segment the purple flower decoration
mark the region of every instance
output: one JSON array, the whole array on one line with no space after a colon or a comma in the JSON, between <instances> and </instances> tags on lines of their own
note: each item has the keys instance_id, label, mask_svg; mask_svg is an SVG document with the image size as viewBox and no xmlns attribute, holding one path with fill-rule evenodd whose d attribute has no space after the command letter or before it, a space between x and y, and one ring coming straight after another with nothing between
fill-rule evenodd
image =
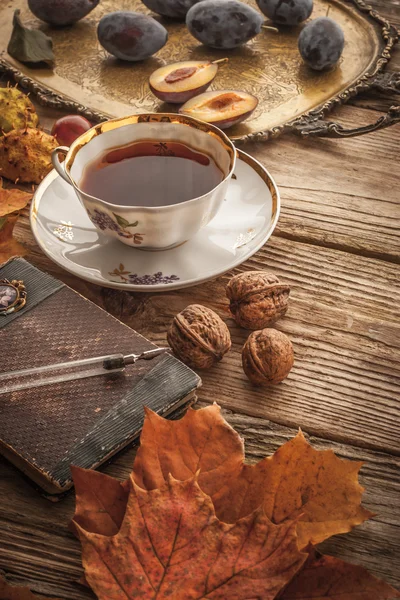
<instances>
[{"instance_id":1,"label":"purple flower decoration","mask_svg":"<svg viewBox=\"0 0 400 600\"><path fill-rule=\"evenodd\" d=\"M140 276L136 274L131 274L128 276L129 280L129 283L136 285L147 285L170 284L181 279L175 275L165 275L164 276L162 272L158 272L152 275L148 275L148 274Z\"/></svg>"},{"instance_id":2,"label":"purple flower decoration","mask_svg":"<svg viewBox=\"0 0 400 600\"><path fill-rule=\"evenodd\" d=\"M97 227L103 231L108 229L120 233L121 229L117 222L116 222L107 214L98 210L99 209L94 209L94 213L89 212L89 216L91 220Z\"/></svg>"}]
</instances>

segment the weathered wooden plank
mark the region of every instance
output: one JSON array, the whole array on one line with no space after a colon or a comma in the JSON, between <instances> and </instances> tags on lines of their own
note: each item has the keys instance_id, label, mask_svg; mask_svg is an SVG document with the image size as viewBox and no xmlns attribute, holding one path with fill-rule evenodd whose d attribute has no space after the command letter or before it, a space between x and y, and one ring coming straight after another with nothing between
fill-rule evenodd
<instances>
[{"instance_id":1,"label":"weathered wooden plank","mask_svg":"<svg viewBox=\"0 0 400 600\"><path fill-rule=\"evenodd\" d=\"M400 216L400 209L397 196L398 169L396 165L399 142L400 124L390 128L361 137L337 140L299 139L292 136L285 136L267 143L246 145L245 149L254 155L268 168L280 187L282 202L282 210L276 234L289 238L398 262L400 254L400 241L397 232L397 223ZM374 122L378 115L373 111L344 105L328 117L350 128Z\"/></svg>"},{"instance_id":2,"label":"weathered wooden plank","mask_svg":"<svg viewBox=\"0 0 400 600\"><path fill-rule=\"evenodd\" d=\"M399 354L400 328L398 323L399 269L396 265L341 252L300 243L274 236L267 245L240 269L270 269L292 286L290 308L286 316L276 326L289 335L294 344L296 358L294 367L287 381L272 388L256 388L248 382L242 371L240 351L249 332L238 328L229 316L224 288L228 275L202 285L177 292L157 294L133 294L99 288L78 280L46 262L40 254L32 253L28 256L37 266L44 267L57 276L156 343L165 344L167 327L175 314L191 303L202 303L215 309L230 325L233 343L232 350L218 366L201 374L204 382L198 397L207 401L218 400L223 406L242 413L260 416L290 426L302 426L310 432L327 438L400 454L400 446L397 427L400 378ZM17 231L34 249L28 228L22 223Z\"/></svg>"},{"instance_id":3,"label":"weathered wooden plank","mask_svg":"<svg viewBox=\"0 0 400 600\"><path fill-rule=\"evenodd\" d=\"M12 466L0 461L0 468L3 475L0 486L0 531L2 542L0 550L0 567L10 574L13 582L30 583L36 591L75 600L92 597L75 583L81 574L79 544L67 530L68 521L73 513L74 500L73 493L57 504L51 504L32 491L30 486ZM365 465L362 469L361 481L366 488L364 503L366 507L379 514L370 521L350 533L325 542L321 547L323 551L361 565L395 585L400 586L400 560L399 523L396 517L400 492L399 460L387 454L331 442L318 437L309 439L315 447L321 449L333 448L338 455L349 459L366 460ZM245 440L247 462L255 462L275 451L279 446L296 433L296 429L283 427L267 420L224 412L225 417ZM135 452L133 448L119 456L103 470L123 480L130 472Z\"/></svg>"}]
</instances>

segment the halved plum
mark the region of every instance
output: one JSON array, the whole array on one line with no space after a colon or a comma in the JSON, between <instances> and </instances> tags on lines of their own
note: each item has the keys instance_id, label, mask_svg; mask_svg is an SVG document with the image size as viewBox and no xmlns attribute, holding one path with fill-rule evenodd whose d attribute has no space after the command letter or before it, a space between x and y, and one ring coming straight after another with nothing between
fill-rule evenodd
<instances>
[{"instance_id":1,"label":"halved plum","mask_svg":"<svg viewBox=\"0 0 400 600\"><path fill-rule=\"evenodd\" d=\"M226 129L243 121L249 117L258 105L258 99L254 96L246 92L235 90L217 90L203 93L193 98L184 104L179 110L180 113L190 116L217 126L221 129Z\"/></svg>"},{"instance_id":2,"label":"halved plum","mask_svg":"<svg viewBox=\"0 0 400 600\"><path fill-rule=\"evenodd\" d=\"M227 58L212 62L208 61L188 61L175 63L161 67L152 73L149 80L150 89L160 100L171 103L177 103L181 104L198 95L205 91L213 81L218 71L218 64L227 60Z\"/></svg>"}]
</instances>

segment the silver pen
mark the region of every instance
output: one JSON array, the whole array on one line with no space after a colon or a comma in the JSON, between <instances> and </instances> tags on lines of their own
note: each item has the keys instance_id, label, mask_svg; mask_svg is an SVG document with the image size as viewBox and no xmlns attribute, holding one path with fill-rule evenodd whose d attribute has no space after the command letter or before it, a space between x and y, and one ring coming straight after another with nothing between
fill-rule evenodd
<instances>
[{"instance_id":1,"label":"silver pen","mask_svg":"<svg viewBox=\"0 0 400 600\"><path fill-rule=\"evenodd\" d=\"M97 376L124 372L127 366L134 364L140 360L150 360L169 351L171 348L157 348L138 354L132 354L124 355L120 353L83 359L74 361L59 363L9 372L0 373L0 395L16 391L44 386L46 385Z\"/></svg>"}]
</instances>

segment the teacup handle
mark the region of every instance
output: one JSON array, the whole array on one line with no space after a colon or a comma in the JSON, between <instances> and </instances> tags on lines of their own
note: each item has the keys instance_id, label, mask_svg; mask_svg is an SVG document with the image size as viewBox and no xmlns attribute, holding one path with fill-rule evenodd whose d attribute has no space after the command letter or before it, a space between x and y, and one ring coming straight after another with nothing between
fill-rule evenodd
<instances>
[{"instance_id":1,"label":"teacup handle","mask_svg":"<svg viewBox=\"0 0 400 600\"><path fill-rule=\"evenodd\" d=\"M52 163L54 167L57 172L65 181L71 185L71 181L65 170L64 163L61 163L59 159L59 153L66 155L70 149L65 146L61 146L53 150L51 157Z\"/></svg>"}]
</instances>

